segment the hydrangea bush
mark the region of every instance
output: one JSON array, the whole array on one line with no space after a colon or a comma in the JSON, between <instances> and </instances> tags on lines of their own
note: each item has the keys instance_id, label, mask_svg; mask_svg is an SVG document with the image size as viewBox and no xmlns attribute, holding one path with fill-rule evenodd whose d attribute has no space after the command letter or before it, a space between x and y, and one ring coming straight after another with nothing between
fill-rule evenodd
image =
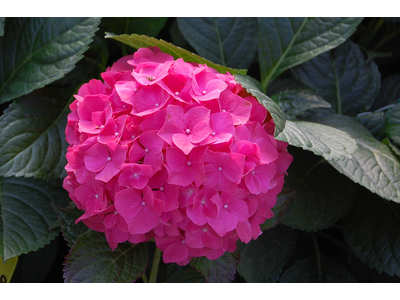
<instances>
[{"instance_id":1,"label":"hydrangea bush","mask_svg":"<svg viewBox=\"0 0 400 300\"><path fill-rule=\"evenodd\" d=\"M226 251L235 252L237 239L247 243L261 234L260 225L273 216L272 210L284 183L284 175L292 160L292 156L287 152L287 143L274 139L275 125L266 108L238 84L231 74L222 74L204 64L186 62L180 58L176 60L170 55L162 52L156 47L140 48L132 55L121 58L101 75L103 81L93 79L80 88L70 109L66 131L66 138L69 144L66 168L68 175L64 180L64 185L74 203L85 213L76 221L82 221L91 229L104 233L111 248L115 249L119 243L128 241L135 244L155 239L156 244L163 252L163 262L185 265L194 257L205 256L210 259L217 259Z\"/></svg>"},{"instance_id":2,"label":"hydrangea bush","mask_svg":"<svg viewBox=\"0 0 400 300\"><path fill-rule=\"evenodd\" d=\"M308 17L271 18L223 17L98 18L0 17L0 247L0 282L300 282L400 282L400 149L400 54L397 50L400 39L398 18Z\"/></svg>"}]
</instances>

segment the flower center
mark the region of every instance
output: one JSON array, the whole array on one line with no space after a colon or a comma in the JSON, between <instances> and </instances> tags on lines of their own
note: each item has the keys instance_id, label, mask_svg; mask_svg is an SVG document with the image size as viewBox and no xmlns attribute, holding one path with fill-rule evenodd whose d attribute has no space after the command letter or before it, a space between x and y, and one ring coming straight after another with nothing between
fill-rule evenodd
<instances>
[{"instance_id":1,"label":"flower center","mask_svg":"<svg viewBox=\"0 0 400 300\"><path fill-rule=\"evenodd\" d=\"M202 93L203 93L204 96L207 92L205 90L204 89Z\"/></svg>"},{"instance_id":2,"label":"flower center","mask_svg":"<svg viewBox=\"0 0 400 300\"><path fill-rule=\"evenodd\" d=\"M146 148L144 151L147 153L150 151Z\"/></svg>"},{"instance_id":3,"label":"flower center","mask_svg":"<svg viewBox=\"0 0 400 300\"><path fill-rule=\"evenodd\" d=\"M218 170L221 171L222 171L222 167L218 167Z\"/></svg>"},{"instance_id":4,"label":"flower center","mask_svg":"<svg viewBox=\"0 0 400 300\"><path fill-rule=\"evenodd\" d=\"M179 92L175 92L175 95L178 96L179 94Z\"/></svg>"},{"instance_id":5,"label":"flower center","mask_svg":"<svg viewBox=\"0 0 400 300\"><path fill-rule=\"evenodd\" d=\"M191 166L192 163L189 161L187 163L188 166Z\"/></svg>"},{"instance_id":6,"label":"flower center","mask_svg":"<svg viewBox=\"0 0 400 300\"><path fill-rule=\"evenodd\" d=\"M191 130L190 132L190 129L186 129L186 133L189 134L190 134Z\"/></svg>"},{"instance_id":7,"label":"flower center","mask_svg":"<svg viewBox=\"0 0 400 300\"><path fill-rule=\"evenodd\" d=\"M98 199L99 197L98 193L97 195L96 193L95 198Z\"/></svg>"},{"instance_id":8,"label":"flower center","mask_svg":"<svg viewBox=\"0 0 400 300\"><path fill-rule=\"evenodd\" d=\"M164 191L165 189L162 185L159 189L160 191Z\"/></svg>"},{"instance_id":9,"label":"flower center","mask_svg":"<svg viewBox=\"0 0 400 300\"><path fill-rule=\"evenodd\" d=\"M143 205L143 206L147 204L143 201L142 202L141 204Z\"/></svg>"},{"instance_id":10,"label":"flower center","mask_svg":"<svg viewBox=\"0 0 400 300\"><path fill-rule=\"evenodd\" d=\"M107 160L110 161L111 161L111 157L108 157Z\"/></svg>"},{"instance_id":11,"label":"flower center","mask_svg":"<svg viewBox=\"0 0 400 300\"><path fill-rule=\"evenodd\" d=\"M225 203L224 208L228 208L228 205L226 204Z\"/></svg>"}]
</instances>

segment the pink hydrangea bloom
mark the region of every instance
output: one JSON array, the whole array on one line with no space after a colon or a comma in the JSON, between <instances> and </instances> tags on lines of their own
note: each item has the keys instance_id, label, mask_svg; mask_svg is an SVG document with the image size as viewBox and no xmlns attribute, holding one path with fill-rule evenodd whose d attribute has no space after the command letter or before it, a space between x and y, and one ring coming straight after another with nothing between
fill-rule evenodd
<instances>
[{"instance_id":1,"label":"pink hydrangea bloom","mask_svg":"<svg viewBox=\"0 0 400 300\"><path fill-rule=\"evenodd\" d=\"M231 74L221 74L206 65L186 62L181 58L177 60L155 47L140 48L136 53L122 58L100 75L104 81L93 79L80 88L70 109L66 131L66 139L69 144L64 188L68 191L71 198L83 212L77 222L82 221L91 229L104 233L112 250L122 242L139 243L154 239L157 245L163 252L164 263L174 262L184 266L194 257L205 256L210 259L216 259L228 251L235 252L237 239L247 243L261 234L260 225L274 215L271 211L282 188L286 172L293 158L287 151L287 143L275 140L273 135L275 126L269 113L259 102L239 85Z\"/></svg>"}]
</instances>

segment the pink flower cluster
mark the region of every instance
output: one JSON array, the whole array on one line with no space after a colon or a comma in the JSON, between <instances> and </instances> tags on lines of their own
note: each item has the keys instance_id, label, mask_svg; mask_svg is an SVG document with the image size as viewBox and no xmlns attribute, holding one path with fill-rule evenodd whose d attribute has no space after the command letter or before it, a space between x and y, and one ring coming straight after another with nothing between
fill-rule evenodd
<instances>
[{"instance_id":1,"label":"pink flower cluster","mask_svg":"<svg viewBox=\"0 0 400 300\"><path fill-rule=\"evenodd\" d=\"M174 262L184 266L194 257L205 256L210 259L216 259L226 251L234 252L238 238L246 243L260 235L260 224L273 216L271 209L276 203L277 195L283 187L284 175L293 158L287 151L287 144L274 139L273 134L275 126L271 117L265 108L239 85L229 73L221 74L206 65L185 62L162 52L156 47L140 48L136 53L122 58L101 74L103 81L93 79L80 88L70 109L66 131L66 139L69 144L66 170L68 175L64 181L64 187L78 208L86 212L76 221L82 221L91 229L104 233L111 248L115 249L119 243L128 241L135 244L155 239L157 247L162 250L165 263Z\"/></svg>"}]
</instances>

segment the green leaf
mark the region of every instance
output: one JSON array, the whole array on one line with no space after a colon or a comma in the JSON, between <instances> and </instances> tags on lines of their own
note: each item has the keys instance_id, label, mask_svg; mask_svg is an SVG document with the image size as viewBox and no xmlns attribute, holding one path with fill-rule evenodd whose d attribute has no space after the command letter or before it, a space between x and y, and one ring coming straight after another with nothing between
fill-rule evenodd
<instances>
[{"instance_id":1,"label":"green leaf","mask_svg":"<svg viewBox=\"0 0 400 300\"><path fill-rule=\"evenodd\" d=\"M400 276L400 253L399 249L400 239L400 205L392 202L386 201L365 191L356 199L353 207L348 214L343 220L343 232L345 239L351 250L362 262L375 269L380 273L384 272L391 276L395 275Z\"/></svg>"},{"instance_id":2,"label":"green leaf","mask_svg":"<svg viewBox=\"0 0 400 300\"><path fill-rule=\"evenodd\" d=\"M286 90L279 93L272 96L271 95L271 99L276 102L286 115L287 119L291 120L295 120L297 116L301 116L305 114L307 110L310 110L318 108L329 108L332 106L327 102L320 96L311 90Z\"/></svg>"},{"instance_id":3,"label":"green leaf","mask_svg":"<svg viewBox=\"0 0 400 300\"><path fill-rule=\"evenodd\" d=\"M165 282L166 283L205 283L206 281L203 275L199 272L192 268L188 268L178 273L176 273L169 277Z\"/></svg>"},{"instance_id":4,"label":"green leaf","mask_svg":"<svg viewBox=\"0 0 400 300\"><path fill-rule=\"evenodd\" d=\"M315 231L330 227L345 215L351 207L356 194L357 185L350 180L334 170L325 160L310 153L299 149L290 149L294 159L288 170L288 176L285 181L285 186L298 191L290 202L285 213L281 219L281 223L294 228L306 231Z\"/></svg>"},{"instance_id":5,"label":"green leaf","mask_svg":"<svg viewBox=\"0 0 400 300\"><path fill-rule=\"evenodd\" d=\"M295 264L288 268L283 274L279 281L281 283L351 283L357 283L356 279L353 276L347 269L334 261L324 256L321 256L321 282L320 280L320 276L318 271L318 267L316 258L311 257L301 260L296 261Z\"/></svg>"},{"instance_id":6,"label":"green leaf","mask_svg":"<svg viewBox=\"0 0 400 300\"><path fill-rule=\"evenodd\" d=\"M142 35L153 36L157 36L158 34L163 28L169 17L111 17L106 17L102 19L102 25L112 32L116 34L129 34L134 33Z\"/></svg>"},{"instance_id":7,"label":"green leaf","mask_svg":"<svg viewBox=\"0 0 400 300\"><path fill-rule=\"evenodd\" d=\"M229 72L232 74L246 74L247 70L239 70L225 67L214 63L188 51L184 49L178 47L174 45L163 40L159 40L154 38L143 35L132 34L130 35L122 34L124 35L117 36L112 33L106 33L106 38L110 38L121 42L136 49L144 47L157 46L162 52L167 53L171 55L176 59L181 58L186 62L191 62L203 64L207 64L207 66L211 67L221 73Z\"/></svg>"},{"instance_id":8,"label":"green leaf","mask_svg":"<svg viewBox=\"0 0 400 300\"><path fill-rule=\"evenodd\" d=\"M357 148L357 145L354 139L350 137L347 133L332 127L323 125L317 123L302 121L293 121L287 120L283 132L276 137L276 139L286 142L293 146L300 147L306 150L311 151L315 154L323 157L328 160L334 159L335 160L342 160L346 158L350 158L355 152Z\"/></svg>"},{"instance_id":9,"label":"green leaf","mask_svg":"<svg viewBox=\"0 0 400 300\"><path fill-rule=\"evenodd\" d=\"M396 104L393 108L389 109L386 115L386 131L389 137L393 140L395 144L400 145L400 104Z\"/></svg>"},{"instance_id":10,"label":"green leaf","mask_svg":"<svg viewBox=\"0 0 400 300\"><path fill-rule=\"evenodd\" d=\"M371 132L371 134L379 140L383 139L386 135L385 134L385 112L383 111L378 111L374 112L368 112L362 113L357 115L357 121L359 122Z\"/></svg>"},{"instance_id":11,"label":"green leaf","mask_svg":"<svg viewBox=\"0 0 400 300\"><path fill-rule=\"evenodd\" d=\"M257 22L255 18L231 17L209 17L205 18L195 17L190 18L180 17L177 20L178 26L183 35L192 47L196 50L199 55L216 63L234 68L249 68L253 61L257 50Z\"/></svg>"},{"instance_id":12,"label":"green leaf","mask_svg":"<svg viewBox=\"0 0 400 300\"><path fill-rule=\"evenodd\" d=\"M375 99L371 110L376 110L391 104L397 104L400 100L400 74L395 74L382 79L380 90Z\"/></svg>"},{"instance_id":13,"label":"green leaf","mask_svg":"<svg viewBox=\"0 0 400 300\"><path fill-rule=\"evenodd\" d=\"M78 209L74 203L70 201L70 205L66 208L54 207L61 221L61 229L65 239L68 243L68 247L72 248L77 241L79 236L90 229L81 221L75 225L76 220L83 215L83 211Z\"/></svg>"},{"instance_id":14,"label":"green leaf","mask_svg":"<svg viewBox=\"0 0 400 300\"><path fill-rule=\"evenodd\" d=\"M346 159L342 161L329 161L329 163L337 169L341 173L368 189L372 192L377 194L386 199L400 203L400 164L399 160L392 151L390 147L375 139L369 131L359 123L346 116L340 115L332 115L319 120L320 122L345 131L357 141L358 149L351 159Z\"/></svg>"},{"instance_id":15,"label":"green leaf","mask_svg":"<svg viewBox=\"0 0 400 300\"><path fill-rule=\"evenodd\" d=\"M89 231L80 236L78 241L68 254L64 266L64 274L65 282L73 283L88 282L116 283L129 282L133 282L139 278L144 272L148 263L149 251L147 243L134 244L126 243L119 244L116 249L112 251L103 233L93 231Z\"/></svg>"},{"instance_id":16,"label":"green leaf","mask_svg":"<svg viewBox=\"0 0 400 300\"><path fill-rule=\"evenodd\" d=\"M284 17L272 18L268 18L258 18L258 25L259 29L258 38L258 51L262 82L264 88L279 75L286 70L307 61L320 54L338 46L351 36L363 18L282 18Z\"/></svg>"},{"instance_id":17,"label":"green leaf","mask_svg":"<svg viewBox=\"0 0 400 300\"><path fill-rule=\"evenodd\" d=\"M241 251L241 259L238 266L238 273L249 283L254 283L265 282L273 275L280 271L282 266L286 263L288 259L291 255L295 247L296 238L297 234L295 230L280 225L274 228L266 230L255 240L253 240L246 245L242 243L239 247Z\"/></svg>"},{"instance_id":18,"label":"green leaf","mask_svg":"<svg viewBox=\"0 0 400 300\"><path fill-rule=\"evenodd\" d=\"M253 78L249 76L239 75L241 74L236 74L235 77L236 81L244 88L245 88L247 92L253 95L268 111L271 115L274 121L275 125L275 137L279 135L283 130L285 126L286 117L284 113L278 105L261 91L259 87Z\"/></svg>"},{"instance_id":19,"label":"green leaf","mask_svg":"<svg viewBox=\"0 0 400 300\"><path fill-rule=\"evenodd\" d=\"M274 227L278 224L285 213L288 205L293 198L296 193L296 190L293 190L286 187L283 187L282 192L277 196L277 200L275 205L272 209L272 211L274 215L273 217L268 219L261 225L260 224L261 230L264 230L269 229Z\"/></svg>"},{"instance_id":20,"label":"green leaf","mask_svg":"<svg viewBox=\"0 0 400 300\"><path fill-rule=\"evenodd\" d=\"M215 260L211 260L205 257L201 257L192 259L191 265L204 275L208 283L228 283L233 281L235 277L236 271L237 266L240 260L240 253L238 249L234 252L225 252L222 256Z\"/></svg>"},{"instance_id":21,"label":"green leaf","mask_svg":"<svg viewBox=\"0 0 400 300\"><path fill-rule=\"evenodd\" d=\"M59 95L67 92L58 89L50 90L46 88L23 97L13 102L0 118L0 175L7 176L20 176L42 178L48 180L63 177L65 176L64 168L67 162L65 157L66 151L68 145L65 140L65 129L67 121L67 115L69 111L67 102L59 100L66 97Z\"/></svg>"},{"instance_id":22,"label":"green leaf","mask_svg":"<svg viewBox=\"0 0 400 300\"><path fill-rule=\"evenodd\" d=\"M53 202L61 206L69 201L68 195L59 182L46 182L41 180L30 178L0 177L0 255L5 260L15 256L34 251L44 246L54 239L58 232L48 230L57 220L57 216L50 203Z\"/></svg>"},{"instance_id":23,"label":"green leaf","mask_svg":"<svg viewBox=\"0 0 400 300\"><path fill-rule=\"evenodd\" d=\"M7 18L3 17L0 17L0 36L3 36L4 35L5 19Z\"/></svg>"},{"instance_id":24,"label":"green leaf","mask_svg":"<svg viewBox=\"0 0 400 300\"><path fill-rule=\"evenodd\" d=\"M358 113L369 110L378 92L380 84L380 74L377 66L374 62L366 63L365 56L361 51L359 46L351 41L347 42L329 52L324 53L301 65L296 67L291 70L297 79L318 92L324 99L328 101L339 114L355 115Z\"/></svg>"},{"instance_id":25,"label":"green leaf","mask_svg":"<svg viewBox=\"0 0 400 300\"><path fill-rule=\"evenodd\" d=\"M28 93L44 86L60 78L73 69L75 65L83 56L90 43L100 21L99 18L36 18L10 18L7 22L7 30L2 38L0 38L0 51L2 55L0 62L0 104Z\"/></svg>"}]
</instances>

